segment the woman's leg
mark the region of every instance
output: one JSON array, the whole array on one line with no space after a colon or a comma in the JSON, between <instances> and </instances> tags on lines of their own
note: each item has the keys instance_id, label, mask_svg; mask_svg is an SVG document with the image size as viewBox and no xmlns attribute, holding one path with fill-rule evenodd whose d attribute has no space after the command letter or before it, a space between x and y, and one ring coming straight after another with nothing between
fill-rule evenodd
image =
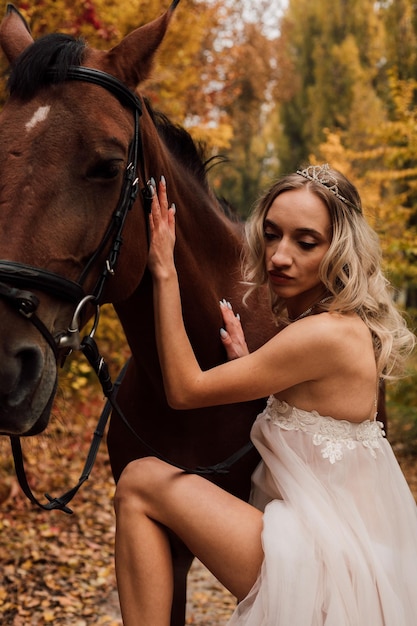
<instances>
[{"instance_id":1,"label":"woman's leg","mask_svg":"<svg viewBox=\"0 0 417 626\"><path fill-rule=\"evenodd\" d=\"M238 599L242 599L250 590L255 581L263 559L261 541L262 513L250 505L235 497L200 476L185 473L168 464L153 458L147 458L131 462L122 474L117 487L115 499L116 519L116 571L124 626L169 626L172 596L172 562L166 528L172 530L206 566Z\"/></svg>"}]
</instances>

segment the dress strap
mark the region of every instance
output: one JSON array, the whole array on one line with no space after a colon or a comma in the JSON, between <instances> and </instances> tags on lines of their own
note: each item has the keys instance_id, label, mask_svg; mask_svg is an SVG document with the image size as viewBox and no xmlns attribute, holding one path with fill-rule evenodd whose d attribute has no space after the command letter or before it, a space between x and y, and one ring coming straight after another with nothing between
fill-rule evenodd
<instances>
[{"instance_id":1,"label":"dress strap","mask_svg":"<svg viewBox=\"0 0 417 626\"><path fill-rule=\"evenodd\" d=\"M378 416L378 401L379 395L380 383L381 379L377 376L376 389L376 393L375 393L373 405L370 417L370 421L376 421Z\"/></svg>"}]
</instances>

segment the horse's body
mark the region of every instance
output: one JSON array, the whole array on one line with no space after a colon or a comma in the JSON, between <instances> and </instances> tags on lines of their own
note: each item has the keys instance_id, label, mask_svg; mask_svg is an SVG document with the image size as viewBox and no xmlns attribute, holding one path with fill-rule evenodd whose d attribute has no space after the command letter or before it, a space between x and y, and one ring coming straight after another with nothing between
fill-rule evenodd
<instances>
[{"instance_id":1,"label":"horse's body","mask_svg":"<svg viewBox=\"0 0 417 626\"><path fill-rule=\"evenodd\" d=\"M18 65L11 79L11 95L0 116L0 268L4 260L18 265L19 288L28 290L40 300L35 312L54 339L66 332L74 312L74 304L58 296L50 287L45 291L35 283L24 284L24 275L32 268L41 268L77 283L89 259L94 259L82 283L84 293L91 293L103 268L109 243L95 256L118 202L134 129L132 108L102 86L66 78L66 67L80 65L108 72L133 91L147 77L154 53L163 37L174 7L155 21L133 32L108 53L81 47L74 42L46 40L38 49L18 12L10 6L0 28L0 45L12 64L24 50L28 54L25 64ZM226 359L219 335L221 320L218 301L226 297L240 314L250 350L256 348L275 332L266 300L253 301L248 309L242 305L243 286L239 283L242 227L225 216L208 187L200 155L186 134L155 115L142 103L141 129L144 163L139 175L141 188L147 182L141 178L166 176L170 201L177 205L177 236L176 255L186 328L203 369ZM167 405L155 347L151 277L146 269L148 244L146 216L139 197L129 212L123 232L123 244L115 273L106 280L102 299L113 303L122 323L133 356L118 394L119 405L135 430L165 457L188 467L205 466L222 460L247 443L252 422L263 405L263 401L191 411L174 411ZM0 431L14 435L39 433L46 425L55 390L56 358L43 334L11 305L13 296L6 288L7 297L0 297ZM117 415L112 416L108 438L109 453L116 481L128 461L150 453L127 429ZM252 452L241 459L229 474L215 477L216 482L243 498L247 498L257 456ZM176 556L176 595L172 623L178 626L184 622L185 576L193 557L173 541L173 550ZM45 69L55 67L59 58L61 72L52 85ZM0 285L14 285L14 276L2 273Z\"/></svg>"}]
</instances>

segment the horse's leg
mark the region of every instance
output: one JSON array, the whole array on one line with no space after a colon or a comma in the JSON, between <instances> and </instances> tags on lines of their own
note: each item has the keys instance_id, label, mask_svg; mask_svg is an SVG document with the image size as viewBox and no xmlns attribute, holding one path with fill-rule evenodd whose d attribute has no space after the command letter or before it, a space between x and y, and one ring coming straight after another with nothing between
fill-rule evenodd
<instances>
[{"instance_id":1,"label":"horse's leg","mask_svg":"<svg viewBox=\"0 0 417 626\"><path fill-rule=\"evenodd\" d=\"M177 537L172 535L170 539L174 571L174 584L173 599L171 615L171 626L184 626L186 617L187 581L187 576L193 560L194 556L182 542Z\"/></svg>"}]
</instances>

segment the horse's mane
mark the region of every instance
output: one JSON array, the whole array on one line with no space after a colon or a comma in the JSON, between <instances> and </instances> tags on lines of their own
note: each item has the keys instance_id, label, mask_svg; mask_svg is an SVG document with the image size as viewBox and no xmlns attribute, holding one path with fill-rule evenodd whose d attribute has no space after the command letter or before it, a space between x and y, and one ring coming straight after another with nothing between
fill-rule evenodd
<instances>
[{"instance_id":1,"label":"horse's mane","mask_svg":"<svg viewBox=\"0 0 417 626\"><path fill-rule=\"evenodd\" d=\"M188 131L183 127L177 124L172 123L167 116L159 111L153 109L147 99L145 99L146 107L154 123L160 137L173 156L183 164L198 180L205 188L209 188L206 175L208 170L208 165L212 160L205 160L205 147L203 143L194 141Z\"/></svg>"},{"instance_id":2,"label":"horse's mane","mask_svg":"<svg viewBox=\"0 0 417 626\"><path fill-rule=\"evenodd\" d=\"M68 35L59 33L42 36L24 50L14 63L8 82L9 93L24 99L34 96L39 89L48 84L61 82L66 79L69 67L81 65L86 47L84 39L76 39ZM53 76L48 72L53 66L55 71Z\"/></svg>"},{"instance_id":3,"label":"horse's mane","mask_svg":"<svg viewBox=\"0 0 417 626\"><path fill-rule=\"evenodd\" d=\"M206 159L206 147L204 142L199 142L194 140L186 129L180 125L172 123L168 117L159 111L153 109L147 99L145 99L145 105L154 123L158 133L164 143L176 159L180 161L196 178L205 189L209 192L209 185L207 177L207 173L211 167L226 160L224 156L214 156ZM239 217L234 207L224 198L215 197L219 206L226 216L233 221L238 221Z\"/></svg>"}]
</instances>

